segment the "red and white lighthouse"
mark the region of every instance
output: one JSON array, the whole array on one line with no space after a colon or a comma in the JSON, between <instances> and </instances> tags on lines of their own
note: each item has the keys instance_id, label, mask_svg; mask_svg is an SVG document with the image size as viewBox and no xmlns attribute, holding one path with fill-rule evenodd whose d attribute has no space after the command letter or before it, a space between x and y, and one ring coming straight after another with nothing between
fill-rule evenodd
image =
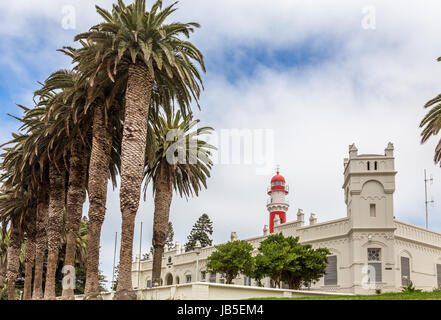
<instances>
[{"instance_id":1,"label":"red and white lighthouse","mask_svg":"<svg viewBox=\"0 0 441 320\"><path fill-rule=\"evenodd\" d=\"M283 176L279 174L279 170L277 170L277 174L272 178L270 188L268 188L268 194L272 198L268 199L267 208L270 214L269 220L270 230L270 234L274 233L274 222L277 217L281 224L286 222L286 212L288 211L289 205L286 196L289 192L289 188Z\"/></svg>"}]
</instances>

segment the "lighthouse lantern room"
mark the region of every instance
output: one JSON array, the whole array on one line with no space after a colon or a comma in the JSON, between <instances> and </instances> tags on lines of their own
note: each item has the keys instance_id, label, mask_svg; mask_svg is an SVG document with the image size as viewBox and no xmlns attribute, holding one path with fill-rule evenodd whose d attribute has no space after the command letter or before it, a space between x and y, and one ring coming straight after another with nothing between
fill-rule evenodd
<instances>
[{"instance_id":1,"label":"lighthouse lantern room","mask_svg":"<svg viewBox=\"0 0 441 320\"><path fill-rule=\"evenodd\" d=\"M270 198L267 204L267 208L270 214L270 219L269 223L270 227L270 234L274 233L274 224L275 220L279 220L281 225L286 222L286 212L288 211L289 205L288 201L286 200L286 196L289 192L289 187L286 182L283 176L279 174L279 169L277 169L277 174L272 178L270 187L268 190L268 195L270 195Z\"/></svg>"}]
</instances>

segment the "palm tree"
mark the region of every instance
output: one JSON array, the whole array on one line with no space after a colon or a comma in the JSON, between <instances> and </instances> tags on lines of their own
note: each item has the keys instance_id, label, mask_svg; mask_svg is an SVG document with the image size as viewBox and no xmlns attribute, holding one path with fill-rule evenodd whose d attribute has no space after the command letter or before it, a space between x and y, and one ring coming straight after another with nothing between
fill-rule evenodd
<instances>
[{"instance_id":1,"label":"palm tree","mask_svg":"<svg viewBox=\"0 0 441 320\"><path fill-rule=\"evenodd\" d=\"M33 297L40 299L43 297L42 288L42 279L43 257L47 247L46 234L46 229L48 206L47 184L48 185L47 155L43 156L49 148L43 143L38 143L38 137L29 133L25 134L13 134L13 140L6 144L13 146L5 148L6 153L2 155L3 159L2 166L3 174L1 178L3 182L3 188L7 191L15 190L16 195L24 189L30 194L34 196L31 203L33 209L25 218L31 222L24 225L25 229L28 234L29 242L27 258L28 276L25 281L26 294L26 298L29 298L31 278L29 276L34 257L35 257L35 273ZM33 127L28 116L23 119L19 119L23 124L24 127ZM27 114L31 110L20 106ZM6 212L2 212L3 218L6 216ZM33 248L35 242L35 254L33 254ZM8 223L3 222L4 226Z\"/></svg>"},{"instance_id":2,"label":"palm tree","mask_svg":"<svg viewBox=\"0 0 441 320\"><path fill-rule=\"evenodd\" d=\"M40 99L45 102L44 96L60 89L63 96L61 103L53 103L49 110L49 117L52 116L66 123L65 131L71 134L72 142L70 147L69 170L69 178L67 196L65 230L66 228L66 251L64 263L65 266L75 266L76 240L82 215L82 209L86 193L86 182L88 163L89 128L90 126L89 115L78 117L85 108L88 94L87 91L87 83L83 80L81 83L81 75L72 71L61 70L52 74L45 82L42 88L34 94L44 98ZM74 299L74 294L73 289L67 287L63 292L63 299ZM71 124L67 119L76 119ZM85 133L83 137L82 132Z\"/></svg>"},{"instance_id":3,"label":"palm tree","mask_svg":"<svg viewBox=\"0 0 441 320\"><path fill-rule=\"evenodd\" d=\"M99 292L99 280L98 275L100 240L101 230L106 210L107 186L109 175L116 188L116 179L119 169L121 118L124 76L118 77L119 82L114 83L105 75L101 73L93 76L97 83L92 87L90 83L90 72L86 73L79 72L76 67L74 72L62 70L54 74L46 80L44 88L38 93L43 94L49 90L61 89L66 97L64 103L71 106L72 116L75 120L93 118L92 123L87 123L85 127L92 126L92 132L91 147L88 151L90 158L88 165L88 192L90 205L89 210L89 230L87 258L87 271L86 296L90 298ZM81 214L81 206L77 205L73 206L76 210L69 210L69 199L68 202L66 227L69 234L65 265L72 265L75 258L74 240L77 233ZM77 49L66 47L61 51L72 57L73 62L86 60L96 56L95 48L82 42L83 48ZM63 299L74 299L73 290L67 289L63 291Z\"/></svg>"},{"instance_id":4,"label":"palm tree","mask_svg":"<svg viewBox=\"0 0 441 320\"><path fill-rule=\"evenodd\" d=\"M16 297L15 292L15 283L18 275L20 264L20 260L21 246L23 238L23 221L31 209L29 194L21 191L23 190L15 189L11 189L4 191L0 194L0 210L2 213L3 220L6 224L11 223L10 230L10 235L7 252L7 270L8 292L8 300L15 300Z\"/></svg>"},{"instance_id":5,"label":"palm tree","mask_svg":"<svg viewBox=\"0 0 441 320\"><path fill-rule=\"evenodd\" d=\"M146 12L145 0L137 0L131 5L127 6L120 0L114 5L111 13L97 6L97 11L105 21L91 28L89 32L78 35L75 40L84 40L94 45L101 54L94 59L80 61L79 69L85 71L94 69L90 84L94 85L95 75L104 69L112 81L125 69L127 73L125 97L124 124L121 151L121 186L120 195L122 218L122 227L119 278L116 299L133 298L131 294L132 288L131 273L134 223L139 204L139 196L142 182L145 159L144 155L146 147L147 124L153 89L157 88L172 95L176 95L183 109L189 108L192 95L197 101L200 91L198 81L201 82L198 70L191 61L196 61L205 70L201 53L190 43L179 38L180 34L188 37L195 27L200 27L195 23L180 23L164 24L165 19L176 10L174 4L162 10L162 1L156 1L149 12Z\"/></svg>"},{"instance_id":6,"label":"palm tree","mask_svg":"<svg viewBox=\"0 0 441 320\"><path fill-rule=\"evenodd\" d=\"M65 206L66 194L66 178L68 170L69 140L65 129L64 122L55 117L51 117L49 112L50 108L59 103L62 103L63 97L60 93L47 93L40 101L36 108L32 109L25 109L25 115L22 121L24 124L21 130L26 130L29 136L24 145L24 153L26 156L37 153L37 157L31 155L29 160L23 163L24 166L35 158L33 162L38 162L41 164L48 160L49 191L48 216L46 228L48 255L44 299L55 299L55 274L58 263L58 258ZM44 167L40 164L40 168Z\"/></svg>"},{"instance_id":7,"label":"palm tree","mask_svg":"<svg viewBox=\"0 0 441 320\"><path fill-rule=\"evenodd\" d=\"M421 135L421 143L423 144L428 141L430 137L438 134L441 128L441 94L436 97L430 100L425 104L424 108L431 108L430 110L420 123L420 128L423 128ZM441 161L441 139L437 145L435 149L434 162L438 165ZM436 60L441 61L441 56Z\"/></svg>"},{"instance_id":8,"label":"palm tree","mask_svg":"<svg viewBox=\"0 0 441 320\"><path fill-rule=\"evenodd\" d=\"M208 127L197 128L198 120L193 120L190 116L182 117L179 110L176 114L172 111L159 116L156 121L150 121L148 135L152 139L147 150L147 161L145 170L146 182L144 186L144 195L149 182L153 181L154 202L155 206L152 244L154 248L152 279L153 283L160 283L163 252L167 237L169 226L169 215L174 190L182 197L197 196L202 187L207 187L206 182L210 175L212 165L210 149L215 148L204 141L199 140L201 135L210 134L213 129Z\"/></svg>"}]
</instances>

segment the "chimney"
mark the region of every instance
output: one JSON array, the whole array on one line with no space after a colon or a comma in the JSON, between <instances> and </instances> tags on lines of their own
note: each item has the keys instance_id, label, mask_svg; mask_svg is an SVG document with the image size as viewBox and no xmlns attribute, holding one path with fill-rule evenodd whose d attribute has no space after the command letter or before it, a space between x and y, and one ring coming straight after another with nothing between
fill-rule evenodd
<instances>
[{"instance_id":1,"label":"chimney","mask_svg":"<svg viewBox=\"0 0 441 320\"><path fill-rule=\"evenodd\" d=\"M310 221L310 225L315 225L317 223L317 219L315 214L313 213L311 213L309 221Z\"/></svg>"},{"instance_id":2,"label":"chimney","mask_svg":"<svg viewBox=\"0 0 441 320\"><path fill-rule=\"evenodd\" d=\"M264 236L268 236L269 234L269 229L268 225L264 225L263 234Z\"/></svg>"},{"instance_id":3,"label":"chimney","mask_svg":"<svg viewBox=\"0 0 441 320\"><path fill-rule=\"evenodd\" d=\"M385 150L385 156L389 157L393 157L394 155L394 147L393 143L389 142L386 149Z\"/></svg>"},{"instance_id":4,"label":"chimney","mask_svg":"<svg viewBox=\"0 0 441 320\"><path fill-rule=\"evenodd\" d=\"M304 213L302 209L298 209L297 215L297 219L298 223L302 226L304 225Z\"/></svg>"},{"instance_id":5,"label":"chimney","mask_svg":"<svg viewBox=\"0 0 441 320\"><path fill-rule=\"evenodd\" d=\"M181 248L180 243L176 241L175 244L176 255L182 254L181 253Z\"/></svg>"},{"instance_id":6,"label":"chimney","mask_svg":"<svg viewBox=\"0 0 441 320\"><path fill-rule=\"evenodd\" d=\"M236 232L232 232L231 234L230 241L232 242L238 240L237 234Z\"/></svg>"},{"instance_id":7,"label":"chimney","mask_svg":"<svg viewBox=\"0 0 441 320\"><path fill-rule=\"evenodd\" d=\"M275 215L274 220L274 226L279 226L281 223L281 221L278 215Z\"/></svg>"},{"instance_id":8,"label":"chimney","mask_svg":"<svg viewBox=\"0 0 441 320\"><path fill-rule=\"evenodd\" d=\"M354 158L358 156L358 149L356 148L355 143L349 146L349 151L350 159Z\"/></svg>"}]
</instances>

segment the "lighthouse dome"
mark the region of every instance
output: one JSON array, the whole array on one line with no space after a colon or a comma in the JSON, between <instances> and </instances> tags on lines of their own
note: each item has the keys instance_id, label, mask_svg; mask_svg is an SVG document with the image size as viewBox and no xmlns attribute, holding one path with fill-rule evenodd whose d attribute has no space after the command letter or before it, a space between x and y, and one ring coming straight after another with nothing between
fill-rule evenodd
<instances>
[{"instance_id":1,"label":"lighthouse dome","mask_svg":"<svg viewBox=\"0 0 441 320\"><path fill-rule=\"evenodd\" d=\"M279 174L276 175L272 178L271 183L276 182L284 182L284 183L286 182L284 178L284 177Z\"/></svg>"}]
</instances>

